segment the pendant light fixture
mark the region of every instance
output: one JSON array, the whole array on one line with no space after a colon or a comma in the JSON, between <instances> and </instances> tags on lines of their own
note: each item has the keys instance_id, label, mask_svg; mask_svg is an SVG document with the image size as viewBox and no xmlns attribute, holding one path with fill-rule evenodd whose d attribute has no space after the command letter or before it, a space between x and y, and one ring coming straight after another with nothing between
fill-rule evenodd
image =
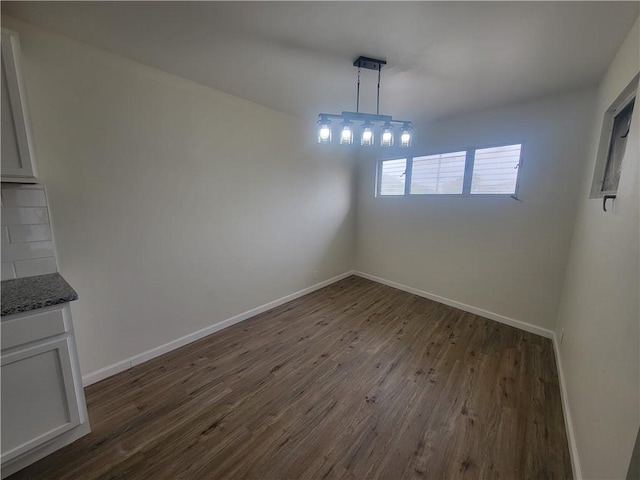
<instances>
[{"instance_id":1,"label":"pendant light fixture","mask_svg":"<svg viewBox=\"0 0 640 480\"><path fill-rule=\"evenodd\" d=\"M353 134L352 123L348 121L341 122L342 127L340 139L340 144L347 145L353 143Z\"/></svg>"},{"instance_id":2,"label":"pendant light fixture","mask_svg":"<svg viewBox=\"0 0 640 480\"><path fill-rule=\"evenodd\" d=\"M376 124L382 124L380 131L380 146L389 147L394 145L395 136L393 124L401 124L399 147L410 147L412 142L411 122L404 120L394 120L392 116L379 114L381 70L386 61L361 56L352 64L358 68L356 112L344 111L340 114L320 113L318 122L318 143L332 143L331 119L341 120L340 143L344 145L352 144L354 140L354 122L360 122L360 146L371 146L375 144L376 133L375 135ZM377 70L378 74L377 95L377 103L376 114L359 112L360 82L361 68Z\"/></svg>"},{"instance_id":3,"label":"pendant light fixture","mask_svg":"<svg viewBox=\"0 0 640 480\"><path fill-rule=\"evenodd\" d=\"M411 128L411 127L408 123L404 123L402 127L401 126L400 145L402 147L410 147L412 142L412 136L410 132Z\"/></svg>"},{"instance_id":4,"label":"pendant light fixture","mask_svg":"<svg viewBox=\"0 0 640 480\"><path fill-rule=\"evenodd\" d=\"M374 128L374 124L367 120L362 126L361 141L361 146L370 146L374 145L375 139Z\"/></svg>"},{"instance_id":5,"label":"pendant light fixture","mask_svg":"<svg viewBox=\"0 0 640 480\"><path fill-rule=\"evenodd\" d=\"M386 147L393 146L394 141L394 137L392 129L391 123L386 121L382 129L381 142L381 146Z\"/></svg>"},{"instance_id":6,"label":"pendant light fixture","mask_svg":"<svg viewBox=\"0 0 640 480\"><path fill-rule=\"evenodd\" d=\"M321 116L321 118L318 122L318 143L330 143L332 138L332 134L330 126L330 121L325 117Z\"/></svg>"}]
</instances>

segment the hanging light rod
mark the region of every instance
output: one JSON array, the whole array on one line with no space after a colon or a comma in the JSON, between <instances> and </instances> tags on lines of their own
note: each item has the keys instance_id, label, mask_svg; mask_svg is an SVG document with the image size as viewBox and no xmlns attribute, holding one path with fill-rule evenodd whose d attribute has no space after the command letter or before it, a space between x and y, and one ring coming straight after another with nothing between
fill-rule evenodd
<instances>
[{"instance_id":1,"label":"hanging light rod","mask_svg":"<svg viewBox=\"0 0 640 480\"><path fill-rule=\"evenodd\" d=\"M379 114L381 70L387 61L361 56L354 61L353 66L358 67L357 86L356 111L344 111L340 114L320 113L318 122L318 143L330 143L332 139L331 119L341 119L340 126L342 127L340 137L340 144L352 144L354 139L353 130L353 122L362 122L361 145L370 146L375 143L374 123L383 123L380 145L384 147L394 145L393 125L400 125L400 147L409 147L412 141L411 122L404 120L394 120L391 115L383 115ZM378 71L376 114L359 112L360 96L360 76L362 68Z\"/></svg>"}]
</instances>

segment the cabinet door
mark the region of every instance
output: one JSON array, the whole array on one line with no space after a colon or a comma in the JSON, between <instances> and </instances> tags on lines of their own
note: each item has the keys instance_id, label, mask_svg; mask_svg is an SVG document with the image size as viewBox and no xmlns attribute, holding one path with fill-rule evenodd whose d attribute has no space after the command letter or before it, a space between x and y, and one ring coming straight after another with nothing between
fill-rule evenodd
<instances>
[{"instance_id":1,"label":"cabinet door","mask_svg":"<svg viewBox=\"0 0 640 480\"><path fill-rule=\"evenodd\" d=\"M1 450L3 463L75 427L80 424L80 415L74 386L70 354L69 336L63 338L42 343L1 356L1 421Z\"/></svg>"},{"instance_id":2,"label":"cabinet door","mask_svg":"<svg viewBox=\"0 0 640 480\"><path fill-rule=\"evenodd\" d=\"M16 33L2 28L1 43L1 75L0 79L1 87L1 131L2 135L1 150L1 175L5 181L9 177L13 177L18 181L35 180L36 175L34 155L25 92L20 63L20 47L18 37Z\"/></svg>"}]
</instances>

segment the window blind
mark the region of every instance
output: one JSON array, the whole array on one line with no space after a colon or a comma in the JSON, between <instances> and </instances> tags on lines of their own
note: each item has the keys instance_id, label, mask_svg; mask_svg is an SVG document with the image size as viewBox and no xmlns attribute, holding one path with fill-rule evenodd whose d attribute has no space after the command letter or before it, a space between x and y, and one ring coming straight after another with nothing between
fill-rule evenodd
<instances>
[{"instance_id":1,"label":"window blind","mask_svg":"<svg viewBox=\"0 0 640 480\"><path fill-rule=\"evenodd\" d=\"M514 194L516 190L518 175L518 169L520 165L521 144L512 145L497 147L480 149L476 149L475 153L471 186L471 194Z\"/></svg>"},{"instance_id":2,"label":"window blind","mask_svg":"<svg viewBox=\"0 0 640 480\"><path fill-rule=\"evenodd\" d=\"M466 151L447 153L417 157L413 158L410 191L411 194L461 194L463 189L466 155Z\"/></svg>"},{"instance_id":3,"label":"window blind","mask_svg":"<svg viewBox=\"0 0 640 480\"><path fill-rule=\"evenodd\" d=\"M394 159L381 162L380 185L380 195L404 195L405 191L406 173L406 159Z\"/></svg>"}]
</instances>

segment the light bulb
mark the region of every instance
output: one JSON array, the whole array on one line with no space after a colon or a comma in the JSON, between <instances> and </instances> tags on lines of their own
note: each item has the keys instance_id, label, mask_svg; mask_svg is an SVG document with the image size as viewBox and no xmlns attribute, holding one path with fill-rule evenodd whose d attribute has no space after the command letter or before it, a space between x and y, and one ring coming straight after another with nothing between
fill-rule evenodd
<instances>
[{"instance_id":1,"label":"light bulb","mask_svg":"<svg viewBox=\"0 0 640 480\"><path fill-rule=\"evenodd\" d=\"M369 146L373 145L374 141L374 136L373 132L370 127L365 127L362 133L361 138L361 145L364 146Z\"/></svg>"},{"instance_id":2,"label":"light bulb","mask_svg":"<svg viewBox=\"0 0 640 480\"><path fill-rule=\"evenodd\" d=\"M331 122L324 115L320 115L320 120L316 123L318 123L318 138L317 136L318 143L325 144L330 143L332 138L332 134L330 126L329 126Z\"/></svg>"},{"instance_id":3,"label":"light bulb","mask_svg":"<svg viewBox=\"0 0 640 480\"><path fill-rule=\"evenodd\" d=\"M408 122L406 122L401 129L400 143L400 147L410 147L411 145L412 140L412 136L410 132L411 128L411 127Z\"/></svg>"},{"instance_id":4,"label":"light bulb","mask_svg":"<svg viewBox=\"0 0 640 480\"><path fill-rule=\"evenodd\" d=\"M391 129L392 128L389 124L385 124L381 138L381 146L384 147L388 147L392 146L394 142L394 138L393 133Z\"/></svg>"},{"instance_id":5,"label":"light bulb","mask_svg":"<svg viewBox=\"0 0 640 480\"><path fill-rule=\"evenodd\" d=\"M349 124L344 124L341 133L340 144L347 145L351 144L353 139L353 133Z\"/></svg>"}]
</instances>

